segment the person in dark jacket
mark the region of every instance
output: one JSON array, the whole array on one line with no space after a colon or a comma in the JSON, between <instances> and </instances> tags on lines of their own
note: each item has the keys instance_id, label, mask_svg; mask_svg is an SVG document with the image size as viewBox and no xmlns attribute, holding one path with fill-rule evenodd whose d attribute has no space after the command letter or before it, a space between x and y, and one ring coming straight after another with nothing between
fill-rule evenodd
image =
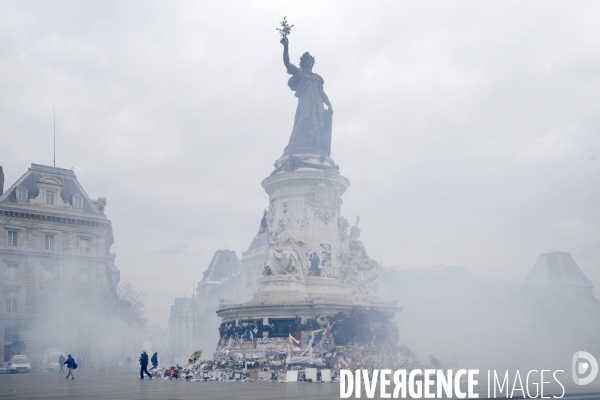
<instances>
[{"instance_id":1,"label":"person in dark jacket","mask_svg":"<svg viewBox=\"0 0 600 400\"><path fill-rule=\"evenodd\" d=\"M60 354L58 362L60 366L60 373L63 373L64 371L64 364L66 360L62 354Z\"/></svg>"},{"instance_id":2,"label":"person in dark jacket","mask_svg":"<svg viewBox=\"0 0 600 400\"><path fill-rule=\"evenodd\" d=\"M158 366L158 354L156 351L151 358L151 362L153 366L150 370L153 370L157 368Z\"/></svg>"},{"instance_id":3,"label":"person in dark jacket","mask_svg":"<svg viewBox=\"0 0 600 400\"><path fill-rule=\"evenodd\" d=\"M76 365L75 361L69 353L67 360L63 363L68 366L67 367L69 372L65 379L68 379L70 375L72 380L73 378L74 380L74 376L72 372L76 367Z\"/></svg>"},{"instance_id":4,"label":"person in dark jacket","mask_svg":"<svg viewBox=\"0 0 600 400\"><path fill-rule=\"evenodd\" d=\"M148 356L145 350L144 349L139 359L140 365L141 365L140 374L140 379L144 379L144 373L148 374L149 379L152 379L152 377L150 373L149 373L147 369L148 363Z\"/></svg>"}]
</instances>

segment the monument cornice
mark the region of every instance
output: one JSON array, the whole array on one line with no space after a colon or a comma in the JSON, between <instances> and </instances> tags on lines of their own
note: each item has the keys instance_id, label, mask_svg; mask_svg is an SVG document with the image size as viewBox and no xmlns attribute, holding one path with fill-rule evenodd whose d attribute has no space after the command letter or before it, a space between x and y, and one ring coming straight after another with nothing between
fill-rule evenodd
<instances>
[{"instance_id":1,"label":"monument cornice","mask_svg":"<svg viewBox=\"0 0 600 400\"><path fill-rule=\"evenodd\" d=\"M297 170L289 172L284 172L270 176L264 179L261 184L267 193L270 193L280 188L296 186L311 186L323 181L334 182L340 185L341 192L340 195L344 193L350 184L349 180L341 175L340 175L338 171L332 170L325 171L319 170L307 170Z\"/></svg>"},{"instance_id":2,"label":"monument cornice","mask_svg":"<svg viewBox=\"0 0 600 400\"><path fill-rule=\"evenodd\" d=\"M293 318L297 315L307 316L328 315L334 315L340 312L345 312L349 313L354 307L361 306L368 310L370 309L375 310L393 313L401 311L403 307L398 307L395 303L385 302L358 302L350 300L344 301L321 301L309 300L307 301L287 301L284 303L274 301L268 302L224 305L216 311L217 315L222 318L224 322L239 319L246 319L261 318L265 315L269 315L269 318Z\"/></svg>"}]
</instances>

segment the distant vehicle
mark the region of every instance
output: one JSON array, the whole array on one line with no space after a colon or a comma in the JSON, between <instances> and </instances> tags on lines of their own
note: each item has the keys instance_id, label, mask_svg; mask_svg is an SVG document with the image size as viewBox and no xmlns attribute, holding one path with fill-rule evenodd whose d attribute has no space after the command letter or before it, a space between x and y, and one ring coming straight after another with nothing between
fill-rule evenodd
<instances>
[{"instance_id":1,"label":"distant vehicle","mask_svg":"<svg viewBox=\"0 0 600 400\"><path fill-rule=\"evenodd\" d=\"M62 354L66 361L66 357L65 353L58 349L46 349L43 354L38 369L41 372L56 372L60 371L59 358Z\"/></svg>"},{"instance_id":2,"label":"distant vehicle","mask_svg":"<svg viewBox=\"0 0 600 400\"><path fill-rule=\"evenodd\" d=\"M32 368L30 363L26 356L22 355L16 355L10 358L8 365L9 373L31 372Z\"/></svg>"},{"instance_id":3,"label":"distant vehicle","mask_svg":"<svg viewBox=\"0 0 600 400\"><path fill-rule=\"evenodd\" d=\"M9 372L8 365L5 363L0 363L0 374L7 374Z\"/></svg>"}]
</instances>

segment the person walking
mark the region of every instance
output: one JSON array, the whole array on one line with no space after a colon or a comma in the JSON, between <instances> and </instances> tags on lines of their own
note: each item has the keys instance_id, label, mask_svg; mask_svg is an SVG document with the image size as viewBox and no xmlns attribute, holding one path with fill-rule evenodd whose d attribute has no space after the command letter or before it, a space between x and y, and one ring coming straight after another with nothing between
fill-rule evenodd
<instances>
[{"instance_id":1,"label":"person walking","mask_svg":"<svg viewBox=\"0 0 600 400\"><path fill-rule=\"evenodd\" d=\"M65 359L63 355L64 354L60 354L58 361L60 366L60 371L58 372L63 373L64 371L64 364L66 360Z\"/></svg>"},{"instance_id":2,"label":"person walking","mask_svg":"<svg viewBox=\"0 0 600 400\"><path fill-rule=\"evenodd\" d=\"M158 354L156 351L151 358L151 362L153 366L150 370L153 370L157 368L158 366Z\"/></svg>"},{"instance_id":3,"label":"person walking","mask_svg":"<svg viewBox=\"0 0 600 400\"><path fill-rule=\"evenodd\" d=\"M74 376L72 372L73 370L77 368L77 365L75 361L69 353L67 360L63 363L68 366L67 367L69 372L65 379L68 379L70 375L71 377L71 379L74 380Z\"/></svg>"},{"instance_id":4,"label":"person walking","mask_svg":"<svg viewBox=\"0 0 600 400\"><path fill-rule=\"evenodd\" d=\"M144 373L148 374L149 379L152 379L152 377L150 373L149 373L147 369L148 363L148 356L145 350L143 350L139 360L141 366L140 373L140 379L144 379Z\"/></svg>"}]
</instances>

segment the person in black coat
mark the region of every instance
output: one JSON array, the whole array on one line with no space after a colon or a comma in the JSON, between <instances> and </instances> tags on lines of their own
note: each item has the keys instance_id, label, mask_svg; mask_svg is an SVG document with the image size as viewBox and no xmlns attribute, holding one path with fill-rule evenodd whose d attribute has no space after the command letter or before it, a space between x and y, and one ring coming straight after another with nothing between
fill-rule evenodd
<instances>
[{"instance_id":1,"label":"person in black coat","mask_svg":"<svg viewBox=\"0 0 600 400\"><path fill-rule=\"evenodd\" d=\"M148 363L148 356L145 350L144 349L139 359L140 365L141 365L140 374L140 379L144 379L144 373L148 374L149 379L152 379L152 377L150 373L149 373L147 369Z\"/></svg>"},{"instance_id":2,"label":"person in black coat","mask_svg":"<svg viewBox=\"0 0 600 400\"><path fill-rule=\"evenodd\" d=\"M158 355L156 351L151 358L151 362L153 366L151 369L152 370L156 369L158 366Z\"/></svg>"},{"instance_id":3,"label":"person in black coat","mask_svg":"<svg viewBox=\"0 0 600 400\"><path fill-rule=\"evenodd\" d=\"M60 366L60 373L64 372L64 364L66 360L65 359L63 355L64 354L60 354L58 361L58 362Z\"/></svg>"}]
</instances>

